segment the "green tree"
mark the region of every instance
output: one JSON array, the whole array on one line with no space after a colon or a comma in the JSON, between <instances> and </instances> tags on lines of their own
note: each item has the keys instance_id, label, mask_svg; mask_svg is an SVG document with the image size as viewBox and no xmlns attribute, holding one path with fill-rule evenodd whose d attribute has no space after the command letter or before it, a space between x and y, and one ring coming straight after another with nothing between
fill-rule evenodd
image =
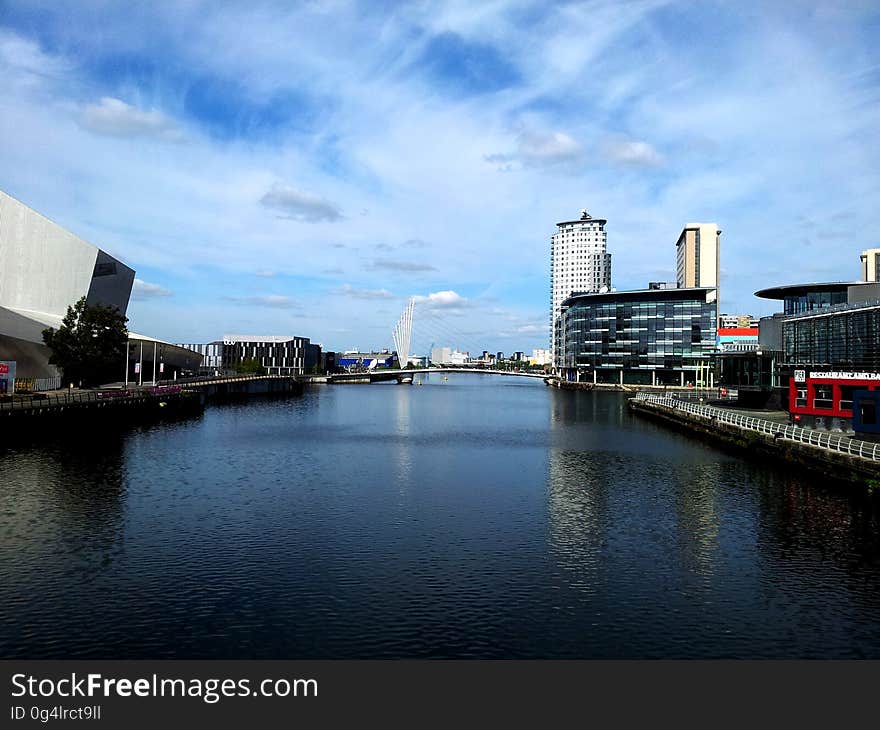
<instances>
[{"instance_id":1,"label":"green tree","mask_svg":"<svg viewBox=\"0 0 880 730\"><path fill-rule=\"evenodd\" d=\"M235 373L244 375L247 374L262 375L266 374L266 370L257 359L250 358L248 359L244 359L239 363L235 365Z\"/></svg>"},{"instance_id":2,"label":"green tree","mask_svg":"<svg viewBox=\"0 0 880 730\"><path fill-rule=\"evenodd\" d=\"M121 380L127 349L128 335L126 324L128 320L117 308L101 305L86 306L86 297L82 298L69 308L58 329L48 328L42 331L43 342L52 350L49 362L61 369L65 383L92 385Z\"/></svg>"}]
</instances>

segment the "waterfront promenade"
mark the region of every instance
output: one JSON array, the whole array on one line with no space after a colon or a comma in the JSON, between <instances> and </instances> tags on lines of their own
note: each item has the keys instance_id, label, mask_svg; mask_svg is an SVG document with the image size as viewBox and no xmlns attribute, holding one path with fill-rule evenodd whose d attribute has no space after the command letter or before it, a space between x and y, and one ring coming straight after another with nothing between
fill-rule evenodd
<instances>
[{"instance_id":1,"label":"waterfront promenade","mask_svg":"<svg viewBox=\"0 0 880 730\"><path fill-rule=\"evenodd\" d=\"M812 470L831 479L863 486L872 484L880 478L880 443L856 439L850 434L823 432L777 421L745 414L729 408L721 408L667 396L639 393L629 401L629 407L636 413L660 419L674 426L681 427L699 437L741 448L749 452Z\"/></svg>"},{"instance_id":2,"label":"waterfront promenade","mask_svg":"<svg viewBox=\"0 0 880 730\"><path fill-rule=\"evenodd\" d=\"M60 429L83 428L109 424L114 425L166 420L199 414L211 399L224 399L268 395L302 395L303 384L294 378L286 376L242 375L164 382L157 385L132 385L128 387L108 387L92 390L70 389L16 395L0 400L0 421L16 436L34 437L41 434L50 435Z\"/></svg>"}]
</instances>

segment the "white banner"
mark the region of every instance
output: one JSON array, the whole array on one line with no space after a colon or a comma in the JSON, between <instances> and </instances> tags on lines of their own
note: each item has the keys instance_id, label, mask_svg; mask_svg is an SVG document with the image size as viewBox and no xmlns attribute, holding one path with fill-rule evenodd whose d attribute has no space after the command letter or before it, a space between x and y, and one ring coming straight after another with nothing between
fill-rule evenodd
<instances>
[{"instance_id":1,"label":"white banner","mask_svg":"<svg viewBox=\"0 0 880 730\"><path fill-rule=\"evenodd\" d=\"M880 373L860 372L813 372L809 375L811 379L855 380L880 380ZM797 371L795 371L795 380L797 381Z\"/></svg>"}]
</instances>

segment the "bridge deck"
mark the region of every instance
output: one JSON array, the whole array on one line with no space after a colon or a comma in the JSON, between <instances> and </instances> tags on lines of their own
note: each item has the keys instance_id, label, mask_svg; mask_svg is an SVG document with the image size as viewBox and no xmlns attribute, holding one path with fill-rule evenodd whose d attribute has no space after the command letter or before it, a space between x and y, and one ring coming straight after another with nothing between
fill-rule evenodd
<instances>
[{"instance_id":1,"label":"bridge deck","mask_svg":"<svg viewBox=\"0 0 880 730\"><path fill-rule=\"evenodd\" d=\"M452 367L443 368L417 369L385 369L359 372L355 373L335 373L327 376L327 382L338 382L351 381L366 382L369 378L370 382L394 379L401 375L415 376L419 375L453 373L485 374L492 375L502 375L545 379L549 376L539 373L532 373L479 368Z\"/></svg>"}]
</instances>

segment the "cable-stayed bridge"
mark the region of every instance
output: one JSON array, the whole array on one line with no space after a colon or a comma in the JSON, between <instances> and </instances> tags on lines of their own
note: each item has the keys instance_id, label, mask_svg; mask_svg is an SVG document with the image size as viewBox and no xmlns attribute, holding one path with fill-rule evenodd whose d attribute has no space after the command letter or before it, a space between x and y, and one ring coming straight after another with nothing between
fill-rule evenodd
<instances>
[{"instance_id":1,"label":"cable-stayed bridge","mask_svg":"<svg viewBox=\"0 0 880 730\"><path fill-rule=\"evenodd\" d=\"M535 373L495 369L480 363L410 368L406 367L413 354L410 350L413 338L415 299L410 297L392 332L392 337L401 369L370 368L355 372L338 373L320 377L312 377L307 379L318 382L345 383L357 383L378 382L406 378L407 382L422 375L453 373L476 373L490 375L503 375L541 379L547 379L543 373ZM446 321L444 317L428 307L420 308L420 315L425 321L421 324L422 342L446 341L460 349L463 342L467 343L468 334L462 332ZM467 352L481 353L483 349L477 346L472 350L468 347ZM426 348L427 361L430 365L431 348ZM472 338L478 333L469 333Z\"/></svg>"},{"instance_id":2,"label":"cable-stayed bridge","mask_svg":"<svg viewBox=\"0 0 880 730\"><path fill-rule=\"evenodd\" d=\"M468 328L470 319L461 308L453 306L437 306L427 302L418 306L414 298L410 297L392 333L394 344L401 367L405 367L410 358L424 358L430 363L434 346L443 346L455 351L469 354L471 358L477 359L485 350L484 332Z\"/></svg>"}]
</instances>

